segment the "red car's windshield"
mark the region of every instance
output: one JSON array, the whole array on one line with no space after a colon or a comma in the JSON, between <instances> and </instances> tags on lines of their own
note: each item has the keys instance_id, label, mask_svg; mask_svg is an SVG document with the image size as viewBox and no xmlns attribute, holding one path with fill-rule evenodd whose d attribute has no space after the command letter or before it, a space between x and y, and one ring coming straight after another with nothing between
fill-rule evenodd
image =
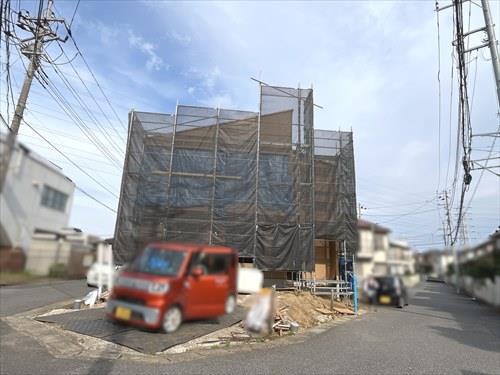
<instances>
[{"instance_id":1,"label":"red car's windshield","mask_svg":"<svg viewBox=\"0 0 500 375\"><path fill-rule=\"evenodd\" d=\"M162 276L174 276L178 275L181 266L187 253L180 251L167 250L150 247L148 247L132 262L128 268L129 271L144 273Z\"/></svg>"}]
</instances>

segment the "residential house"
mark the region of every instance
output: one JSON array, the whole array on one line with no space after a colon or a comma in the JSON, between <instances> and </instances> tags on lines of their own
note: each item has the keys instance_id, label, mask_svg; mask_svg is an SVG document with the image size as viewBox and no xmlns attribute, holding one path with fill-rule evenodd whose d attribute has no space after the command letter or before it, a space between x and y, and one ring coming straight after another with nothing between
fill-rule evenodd
<instances>
[{"instance_id":1,"label":"residential house","mask_svg":"<svg viewBox=\"0 0 500 375\"><path fill-rule=\"evenodd\" d=\"M358 278L363 279L370 275L385 275L389 273L388 258L390 240L389 239L390 230L389 229L374 223L359 218L357 224L359 239L359 248L356 257L356 269Z\"/></svg>"},{"instance_id":2,"label":"residential house","mask_svg":"<svg viewBox=\"0 0 500 375\"><path fill-rule=\"evenodd\" d=\"M398 240L390 240L389 244L389 248L387 256L388 273L392 275L410 275L415 273L415 261L413 256L413 252L406 241Z\"/></svg>"},{"instance_id":3,"label":"residential house","mask_svg":"<svg viewBox=\"0 0 500 375\"><path fill-rule=\"evenodd\" d=\"M62 228L67 227L71 209L75 184L63 173L61 168L40 156L21 143L17 143L14 148L2 194L0 194L0 248L6 251L16 249L21 254L27 255L30 250L34 235L38 233L58 233ZM4 152L5 136L1 136L0 141L0 155ZM6 259L8 253L4 253L2 259Z\"/></svg>"}]
</instances>

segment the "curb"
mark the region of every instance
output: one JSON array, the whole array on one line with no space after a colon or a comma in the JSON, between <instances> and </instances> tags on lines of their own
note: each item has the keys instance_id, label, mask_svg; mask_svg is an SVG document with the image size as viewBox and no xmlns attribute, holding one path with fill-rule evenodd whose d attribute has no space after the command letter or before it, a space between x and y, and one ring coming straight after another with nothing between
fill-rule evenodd
<instances>
[{"instance_id":1,"label":"curb","mask_svg":"<svg viewBox=\"0 0 500 375\"><path fill-rule=\"evenodd\" d=\"M233 343L223 347L197 348L183 353L167 354L161 352L153 355L140 353L126 347L93 337L61 329L58 325L36 321L34 317L67 305L73 300L68 300L10 316L0 319L17 331L35 340L49 352L55 358L107 359L114 360L118 359L137 362L157 363L161 364L183 362L214 356L218 356L259 349L266 349L278 346L304 342L310 338L347 322L361 319L367 312L362 310L358 315L346 315L338 317L331 321L308 329L293 335L266 339L266 342L253 342L249 343L241 342Z\"/></svg>"}]
</instances>

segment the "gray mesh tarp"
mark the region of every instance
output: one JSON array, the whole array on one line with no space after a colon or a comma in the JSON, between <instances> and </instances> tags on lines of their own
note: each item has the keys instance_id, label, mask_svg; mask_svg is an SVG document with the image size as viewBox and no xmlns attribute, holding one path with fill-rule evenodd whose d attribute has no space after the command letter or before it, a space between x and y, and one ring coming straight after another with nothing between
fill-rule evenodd
<instances>
[{"instance_id":1,"label":"gray mesh tarp","mask_svg":"<svg viewBox=\"0 0 500 375\"><path fill-rule=\"evenodd\" d=\"M115 235L114 252L118 262L127 262L149 242L157 240L185 241L226 245L236 248L241 256L254 258L257 266L264 270L293 270L312 271L314 267L314 222L315 214L314 183L314 158L325 159L330 167L325 176L318 174L330 194L338 194L338 170L345 170L345 174L354 173L352 142L345 145L346 154L351 153L346 159L339 158L339 154L327 155L318 154L321 144L314 148L313 110L313 90L261 86L260 113L186 106L177 106L176 115L132 112L129 119L129 135ZM342 208L351 209L351 203L346 205L343 198L334 197L328 203L332 214L320 216L320 227L316 229L316 237L324 238L345 239L345 231L356 227L342 222L344 217L351 218L351 213L344 215ZM347 185L351 195L354 182L353 177Z\"/></svg>"},{"instance_id":2,"label":"gray mesh tarp","mask_svg":"<svg viewBox=\"0 0 500 375\"><path fill-rule=\"evenodd\" d=\"M356 204L354 157L352 132L332 131L315 129L315 158L314 162L315 176L315 237L320 239L345 241L347 253L349 257L356 253L358 244Z\"/></svg>"},{"instance_id":3,"label":"gray mesh tarp","mask_svg":"<svg viewBox=\"0 0 500 375\"><path fill-rule=\"evenodd\" d=\"M261 118L259 152L259 172L257 206L257 236L255 259L257 267L261 269L286 270L304 270L311 271L314 267L313 217L314 213L312 180L313 176L313 97L312 90L261 86Z\"/></svg>"}]
</instances>

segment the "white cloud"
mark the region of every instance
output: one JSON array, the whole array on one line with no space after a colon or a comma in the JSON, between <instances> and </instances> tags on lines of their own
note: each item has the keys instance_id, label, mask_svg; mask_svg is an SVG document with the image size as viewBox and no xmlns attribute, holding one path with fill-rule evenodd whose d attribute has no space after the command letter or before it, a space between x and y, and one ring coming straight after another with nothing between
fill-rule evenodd
<instances>
[{"instance_id":1,"label":"white cloud","mask_svg":"<svg viewBox=\"0 0 500 375\"><path fill-rule=\"evenodd\" d=\"M180 33L174 30L169 33L168 34L169 37L177 42L181 44L186 45L190 44L192 39L191 38L189 35Z\"/></svg>"},{"instance_id":2,"label":"white cloud","mask_svg":"<svg viewBox=\"0 0 500 375\"><path fill-rule=\"evenodd\" d=\"M438 169L437 152L437 42L436 15L433 2L364 1L360 2L325 2L291 3L285 7L280 3L264 3L199 2L195 4L182 2L145 2L150 16L141 28L141 22L133 23L136 33L120 34L106 23L100 24L94 42L111 48L96 48L94 54L109 61L119 78L130 77L125 88L122 79L116 79L112 88L127 89L133 100L116 94L116 101L125 106L145 110L173 110L163 105L172 105L178 97L183 103L254 110L258 110L258 86L248 78L254 76L275 85L308 87L313 83L315 100L326 109L314 111L316 128L354 130L358 200L367 207L392 206L415 200L427 200L435 196ZM444 13L440 16L442 101L441 156L441 189L444 189L448 152L448 125L451 61L450 55L453 30L451 15ZM490 64L479 59L476 87L472 114L475 133L493 131L497 125L495 91ZM431 233L439 224L432 214L394 221L390 224L395 234L421 231L421 226L427 226L426 231ZM498 199L493 199L499 184L485 173L473 204L485 202L483 209L498 216ZM132 65L130 56L120 48L124 41L145 57L145 70ZM160 48L168 50L172 69L161 76L156 72L165 67ZM145 29L163 37L162 46L144 39ZM481 26L482 15L480 11L472 16L471 29ZM453 111L451 155L453 164L456 117ZM128 5L129 12L140 14L142 6ZM125 25L131 21L128 14L119 22ZM402 206L389 213L400 213L408 211ZM492 3L493 13L498 14L499 3ZM470 66L471 80L475 75L475 64ZM479 178L475 171L473 183Z\"/></svg>"},{"instance_id":3,"label":"white cloud","mask_svg":"<svg viewBox=\"0 0 500 375\"><path fill-rule=\"evenodd\" d=\"M156 47L151 43L146 41L143 37L135 35L132 31L129 31L129 36L128 40L131 47L137 48L142 52L148 57L146 64L147 69L152 70L159 70L163 67L168 69L168 65L165 65L162 59L156 52Z\"/></svg>"},{"instance_id":4,"label":"white cloud","mask_svg":"<svg viewBox=\"0 0 500 375\"><path fill-rule=\"evenodd\" d=\"M101 43L106 46L110 46L115 43L119 37L121 33L120 28L112 26L99 21L89 21L84 23L79 21L78 24L79 27L82 27L92 32L97 34Z\"/></svg>"},{"instance_id":5,"label":"white cloud","mask_svg":"<svg viewBox=\"0 0 500 375\"><path fill-rule=\"evenodd\" d=\"M203 105L204 106L216 108L223 108L228 109L235 108L234 102L230 95L228 94L220 94L212 96L211 96L201 100L199 100L199 104Z\"/></svg>"}]
</instances>

